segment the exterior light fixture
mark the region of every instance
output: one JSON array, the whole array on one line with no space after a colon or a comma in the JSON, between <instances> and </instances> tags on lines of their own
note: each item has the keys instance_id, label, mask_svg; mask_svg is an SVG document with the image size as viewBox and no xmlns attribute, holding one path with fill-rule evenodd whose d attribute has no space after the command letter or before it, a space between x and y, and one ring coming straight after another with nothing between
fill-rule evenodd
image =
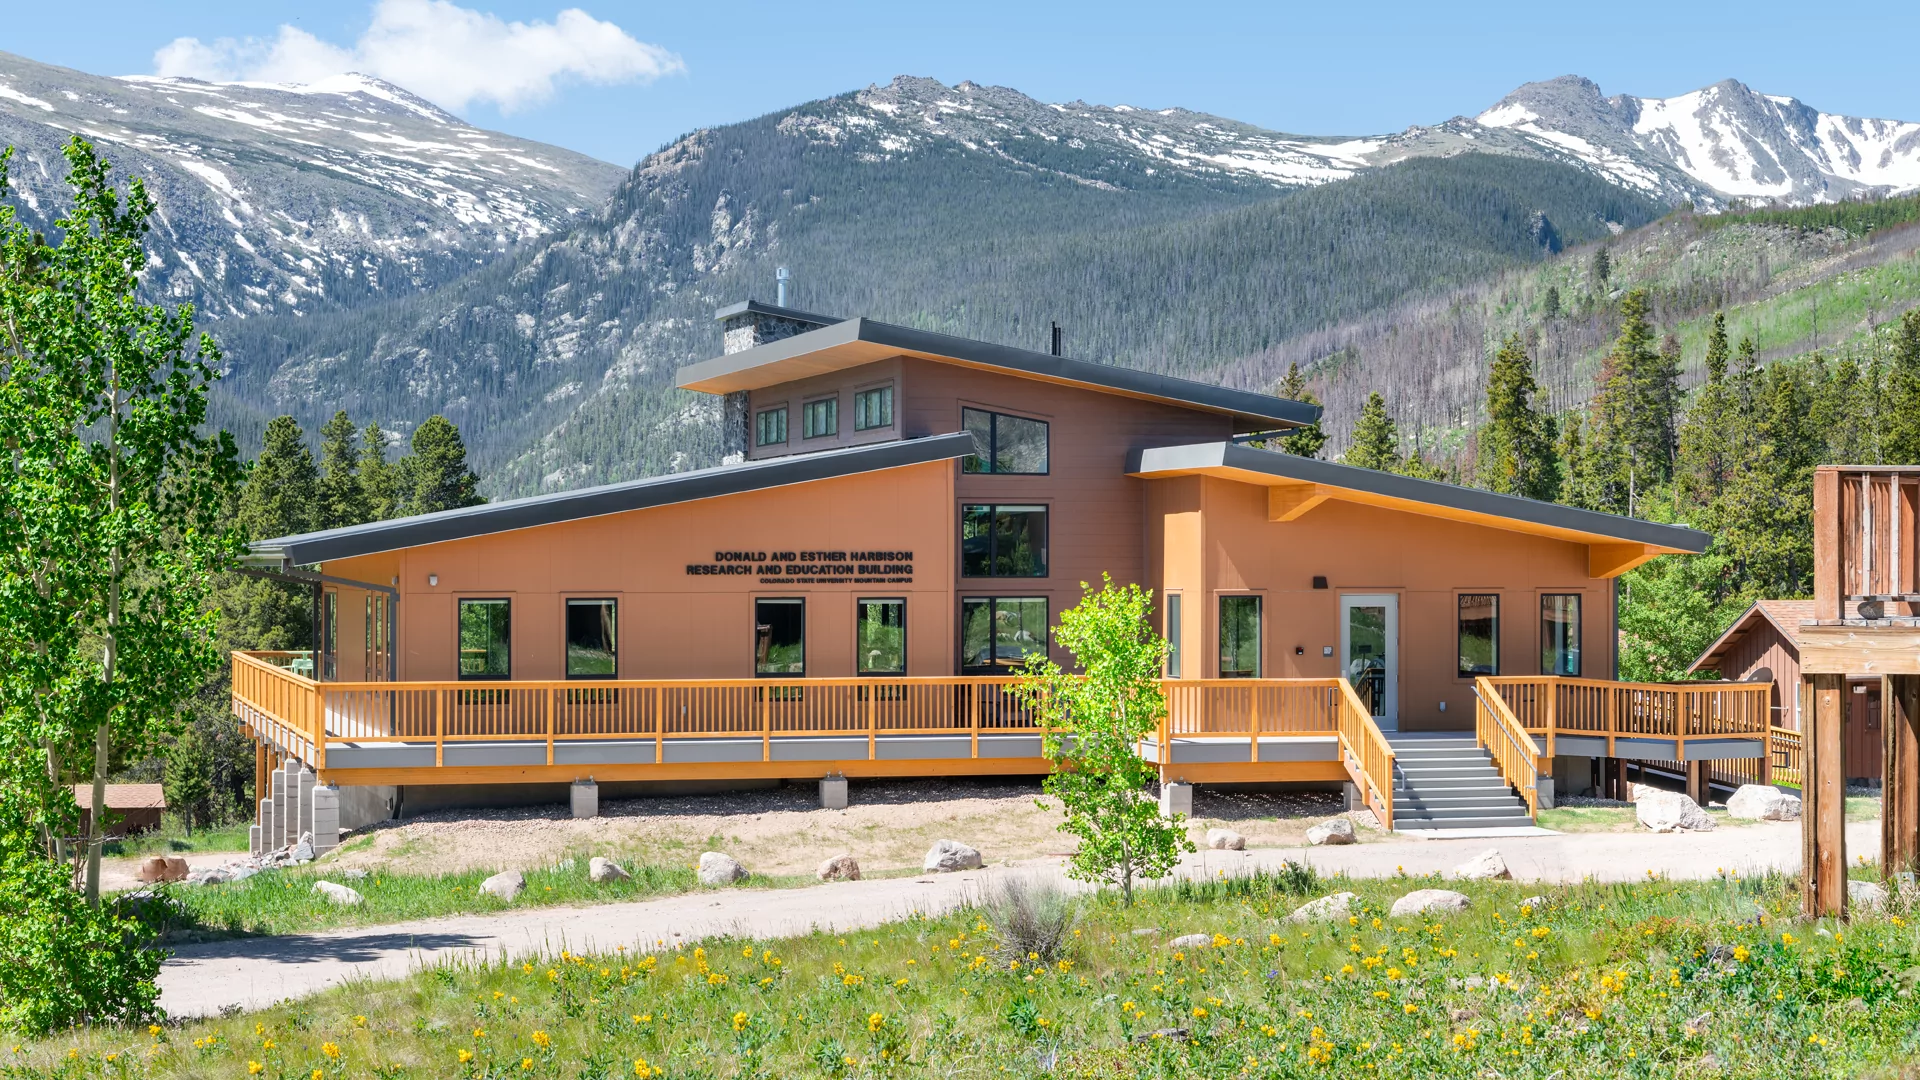
<instances>
[{"instance_id":1,"label":"exterior light fixture","mask_svg":"<svg viewBox=\"0 0 1920 1080\"><path fill-rule=\"evenodd\" d=\"M437 587L438 583L438 575L431 572L428 576L428 582L430 587Z\"/></svg>"}]
</instances>

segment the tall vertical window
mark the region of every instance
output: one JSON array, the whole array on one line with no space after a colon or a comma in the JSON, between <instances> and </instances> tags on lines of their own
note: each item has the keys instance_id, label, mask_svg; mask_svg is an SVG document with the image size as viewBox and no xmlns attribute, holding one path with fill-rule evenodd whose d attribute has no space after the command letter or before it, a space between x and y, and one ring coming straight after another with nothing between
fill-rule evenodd
<instances>
[{"instance_id":1,"label":"tall vertical window","mask_svg":"<svg viewBox=\"0 0 1920 1080\"><path fill-rule=\"evenodd\" d=\"M1165 597L1165 638L1168 644L1166 671L1168 678L1181 678L1182 598L1181 593L1167 593Z\"/></svg>"},{"instance_id":2,"label":"tall vertical window","mask_svg":"<svg viewBox=\"0 0 1920 1080\"><path fill-rule=\"evenodd\" d=\"M994 597L990 598L970 597L961 599L962 672L966 674L988 674L1003 673L1021 665L1030 654L1045 655L1048 612L1046 598Z\"/></svg>"},{"instance_id":3,"label":"tall vertical window","mask_svg":"<svg viewBox=\"0 0 1920 1080\"><path fill-rule=\"evenodd\" d=\"M855 430L860 431L890 427L893 423L894 396L892 384L857 392L854 398Z\"/></svg>"},{"instance_id":4,"label":"tall vertical window","mask_svg":"<svg viewBox=\"0 0 1920 1080\"><path fill-rule=\"evenodd\" d=\"M1542 598L1542 674L1576 677L1581 675L1581 594L1544 594Z\"/></svg>"},{"instance_id":5,"label":"tall vertical window","mask_svg":"<svg viewBox=\"0 0 1920 1080\"><path fill-rule=\"evenodd\" d=\"M805 606L802 598L759 598L754 601L755 631L755 676L801 676L805 670Z\"/></svg>"},{"instance_id":6,"label":"tall vertical window","mask_svg":"<svg viewBox=\"0 0 1920 1080\"><path fill-rule=\"evenodd\" d=\"M858 675L904 675L906 671L906 600L895 599L861 599L857 601L856 648L856 669Z\"/></svg>"},{"instance_id":7,"label":"tall vertical window","mask_svg":"<svg viewBox=\"0 0 1920 1080\"><path fill-rule=\"evenodd\" d=\"M962 429L973 434L980 452L963 459L963 473L1045 474L1049 471L1048 426L1047 422L982 410L962 408Z\"/></svg>"},{"instance_id":8,"label":"tall vertical window","mask_svg":"<svg viewBox=\"0 0 1920 1080\"><path fill-rule=\"evenodd\" d=\"M1499 598L1497 594L1459 594L1457 615L1458 675L1462 678L1499 674Z\"/></svg>"},{"instance_id":9,"label":"tall vertical window","mask_svg":"<svg viewBox=\"0 0 1920 1080\"><path fill-rule=\"evenodd\" d=\"M616 601L612 599L567 599L566 604L566 644L565 669L567 678L614 678L617 673L617 618Z\"/></svg>"},{"instance_id":10,"label":"tall vertical window","mask_svg":"<svg viewBox=\"0 0 1920 1080\"><path fill-rule=\"evenodd\" d=\"M388 620L388 598L383 594L372 594L366 598L366 643L364 655L365 678L370 681L386 680L389 645Z\"/></svg>"},{"instance_id":11,"label":"tall vertical window","mask_svg":"<svg viewBox=\"0 0 1920 1080\"><path fill-rule=\"evenodd\" d=\"M463 679L510 679L510 602L505 599L464 599L459 602L458 649L459 676Z\"/></svg>"},{"instance_id":12,"label":"tall vertical window","mask_svg":"<svg viewBox=\"0 0 1920 1080\"><path fill-rule=\"evenodd\" d=\"M781 445L787 443L787 410L784 406L759 411L755 418L755 441L757 446Z\"/></svg>"},{"instance_id":13,"label":"tall vertical window","mask_svg":"<svg viewBox=\"0 0 1920 1080\"><path fill-rule=\"evenodd\" d=\"M1259 678L1261 673L1261 597L1252 595L1228 595L1219 598L1219 678Z\"/></svg>"},{"instance_id":14,"label":"tall vertical window","mask_svg":"<svg viewBox=\"0 0 1920 1080\"><path fill-rule=\"evenodd\" d=\"M322 679L333 680L337 678L338 620L338 604L339 596L337 592L330 591L325 593L324 619L322 652L323 658Z\"/></svg>"},{"instance_id":15,"label":"tall vertical window","mask_svg":"<svg viewBox=\"0 0 1920 1080\"><path fill-rule=\"evenodd\" d=\"M808 439L837 435L838 431L838 397L832 397L807 402L802 406L803 438Z\"/></svg>"},{"instance_id":16,"label":"tall vertical window","mask_svg":"<svg viewBox=\"0 0 1920 1080\"><path fill-rule=\"evenodd\" d=\"M964 505L961 517L962 577L1047 577L1047 508L1043 506L997 505Z\"/></svg>"}]
</instances>

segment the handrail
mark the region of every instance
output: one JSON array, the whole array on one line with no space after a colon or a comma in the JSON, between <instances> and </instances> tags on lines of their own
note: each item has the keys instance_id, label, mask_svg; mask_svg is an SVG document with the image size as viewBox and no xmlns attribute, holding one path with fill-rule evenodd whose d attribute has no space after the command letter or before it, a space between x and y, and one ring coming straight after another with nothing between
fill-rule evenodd
<instances>
[{"instance_id":1,"label":"handrail","mask_svg":"<svg viewBox=\"0 0 1920 1080\"><path fill-rule=\"evenodd\" d=\"M1804 745L1802 731L1776 726L1769 726L1767 751L1768 771L1765 775L1770 783L1804 787Z\"/></svg>"},{"instance_id":2,"label":"handrail","mask_svg":"<svg viewBox=\"0 0 1920 1080\"><path fill-rule=\"evenodd\" d=\"M1395 753L1376 723L1371 712L1347 679L1336 679L1339 696L1338 729L1344 764L1362 796L1373 809L1383 828L1391 831L1394 827L1393 781Z\"/></svg>"},{"instance_id":3,"label":"handrail","mask_svg":"<svg viewBox=\"0 0 1920 1080\"><path fill-rule=\"evenodd\" d=\"M1487 676L1476 677L1473 693L1476 699L1476 738L1479 745L1488 750L1495 766L1504 780L1521 794L1528 807L1529 818L1538 813L1538 775L1542 756L1540 748Z\"/></svg>"},{"instance_id":4,"label":"handrail","mask_svg":"<svg viewBox=\"0 0 1920 1080\"><path fill-rule=\"evenodd\" d=\"M1481 676L1475 684L1483 683L1503 701L1523 729L1546 740L1548 757L1557 752L1556 739L1572 736L1606 739L1606 756L1616 756L1614 740L1625 738L1673 741L1676 757L1684 759L1686 743L1691 739L1765 738L1771 720L1770 687L1763 683L1691 682L1676 683L1641 683L1554 676Z\"/></svg>"}]
</instances>

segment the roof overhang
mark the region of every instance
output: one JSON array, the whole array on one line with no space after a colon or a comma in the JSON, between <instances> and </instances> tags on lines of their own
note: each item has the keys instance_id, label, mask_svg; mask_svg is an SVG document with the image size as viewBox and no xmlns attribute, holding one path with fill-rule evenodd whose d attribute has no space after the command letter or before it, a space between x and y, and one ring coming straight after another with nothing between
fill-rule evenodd
<instances>
[{"instance_id":1,"label":"roof overhang","mask_svg":"<svg viewBox=\"0 0 1920 1080\"><path fill-rule=\"evenodd\" d=\"M335 529L253 542L247 562L253 569L289 568L611 514L964 457L977 451L972 435L961 432L712 468Z\"/></svg>"},{"instance_id":2,"label":"roof overhang","mask_svg":"<svg viewBox=\"0 0 1920 1080\"><path fill-rule=\"evenodd\" d=\"M1128 474L1146 479L1201 475L1268 487L1269 521L1296 521L1327 501L1349 502L1587 545L1590 574L1594 578L1613 578L1663 553L1698 553L1707 549L1709 534L1682 526L1661 524L1250 447L1228 441L1136 450L1130 457Z\"/></svg>"},{"instance_id":3,"label":"roof overhang","mask_svg":"<svg viewBox=\"0 0 1920 1080\"><path fill-rule=\"evenodd\" d=\"M905 356L1164 403L1231 417L1236 431L1274 430L1313 424L1322 410L1306 403L1133 369L1068 358L858 318L854 318L680 368L676 376L680 388L718 394L753 390Z\"/></svg>"},{"instance_id":4,"label":"roof overhang","mask_svg":"<svg viewBox=\"0 0 1920 1080\"><path fill-rule=\"evenodd\" d=\"M1696 658L1686 671L1690 675L1707 668L1716 668L1725 649L1746 632L1756 618L1771 620L1771 616L1756 602L1744 612ZM1795 641L1792 632L1783 627L1782 631L1789 642Z\"/></svg>"}]
</instances>

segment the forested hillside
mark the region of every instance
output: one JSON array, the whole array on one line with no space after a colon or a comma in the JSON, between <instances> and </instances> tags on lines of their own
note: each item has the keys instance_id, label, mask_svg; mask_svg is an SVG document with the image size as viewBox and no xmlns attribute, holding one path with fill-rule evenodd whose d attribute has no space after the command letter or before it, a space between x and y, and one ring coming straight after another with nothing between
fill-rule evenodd
<instances>
[{"instance_id":1,"label":"forested hillside","mask_svg":"<svg viewBox=\"0 0 1920 1080\"><path fill-rule=\"evenodd\" d=\"M1705 345L1714 315L1723 312L1733 339L1752 338L1761 364L1821 351L1828 359L1887 360L1892 326L1920 297L1920 198L1710 215L1681 210L1643 229L1576 247L1537 265L1509 270L1466 288L1408 300L1386 309L1297 337L1234 364L1225 377L1234 384L1266 388L1297 363L1326 404L1333 452L1339 453L1368 393L1380 391L1406 439L1432 457L1464 454L1467 435L1482 418L1487 369L1498 344L1509 332L1525 334L1546 403L1557 414L1586 402L1595 391L1602 361L1620 328L1619 299L1632 289L1645 289L1650 320L1682 346L1681 387L1692 388L1705 379Z\"/></svg>"},{"instance_id":2,"label":"forested hillside","mask_svg":"<svg viewBox=\"0 0 1920 1080\"><path fill-rule=\"evenodd\" d=\"M267 417L288 411L309 421L339 406L403 431L420 416L440 411L462 424L490 494L520 493L694 467L717 456L717 403L672 388L675 368L718 351L712 310L734 300L768 295L775 265L792 268L794 305L831 314L861 315L1000 342L1041 347L1049 321L1064 323L1069 355L1212 379L1221 362L1261 350L1312 327L1550 255L1557 248L1652 220L1658 205L1569 166L1486 154L1415 160L1324 186L1294 191L1143 172L1131 187L1074 176L1071 146L1060 148L1044 169L957 143L894 156L859 130L827 137L793 120L804 110L698 133L647 159L618 191L607 218L435 291L368 311L249 321L221 328L233 365L222 417L247 440Z\"/></svg>"}]
</instances>

